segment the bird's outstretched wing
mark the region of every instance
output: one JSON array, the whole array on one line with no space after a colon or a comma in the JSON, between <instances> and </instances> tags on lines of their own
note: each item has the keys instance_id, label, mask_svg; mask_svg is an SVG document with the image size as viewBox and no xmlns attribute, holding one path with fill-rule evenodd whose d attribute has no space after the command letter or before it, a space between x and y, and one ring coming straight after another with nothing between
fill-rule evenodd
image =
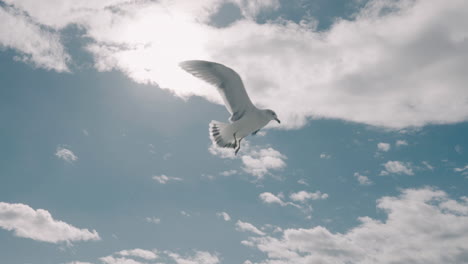
<instances>
[{"instance_id":1,"label":"bird's outstretched wing","mask_svg":"<svg viewBox=\"0 0 468 264\"><path fill-rule=\"evenodd\" d=\"M245 113L255 108L248 96L240 76L233 70L221 64L207 61L197 60L191 60L187 61L184 61L179 64L181 68L195 76L217 87L223 99L227 109L231 114L230 121L233 122L240 119Z\"/></svg>"}]
</instances>

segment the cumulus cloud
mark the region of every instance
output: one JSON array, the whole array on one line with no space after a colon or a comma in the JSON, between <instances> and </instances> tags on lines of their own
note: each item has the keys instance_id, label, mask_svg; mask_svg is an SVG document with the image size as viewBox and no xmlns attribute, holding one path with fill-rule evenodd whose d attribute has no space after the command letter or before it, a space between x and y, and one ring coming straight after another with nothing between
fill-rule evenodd
<instances>
[{"instance_id":1,"label":"cumulus cloud","mask_svg":"<svg viewBox=\"0 0 468 264\"><path fill-rule=\"evenodd\" d=\"M286 206L288 204L284 202L283 202L281 198L269 192L264 192L259 195L259 197L262 201L262 202L271 204L274 203L278 204L282 206Z\"/></svg>"},{"instance_id":2,"label":"cumulus cloud","mask_svg":"<svg viewBox=\"0 0 468 264\"><path fill-rule=\"evenodd\" d=\"M216 215L219 217L223 218L225 222L226 221L230 221L231 219L231 218L229 214L225 212L218 212Z\"/></svg>"},{"instance_id":3,"label":"cumulus cloud","mask_svg":"<svg viewBox=\"0 0 468 264\"><path fill-rule=\"evenodd\" d=\"M36 1L22 0L4 0L18 11L13 13L2 8L1 25L12 19L24 19L24 12L38 25L52 28L58 32L69 24L81 25L90 41L85 48L93 55L96 69L102 71L119 70L137 82L155 84L182 97L198 95L221 104L221 100L215 89L178 69L177 62L193 58L213 60L226 64L240 73L252 98L259 106L274 108L281 118L283 128L296 128L302 126L311 118L333 118L398 129L407 127L468 121L468 91L465 87L468 77L465 73L468 63L467 40L468 2L459 0L448 3L438 0L371 0L349 20L339 18L328 30L320 31L305 21L294 22L283 19L276 19L260 24L251 18L266 10L273 10L279 7L278 0L231 1L239 6L245 18L222 29L209 25L210 18L224 2L220 0L205 0L194 3L182 0L142 1L109 0L101 1L78 1L64 0L57 4L57 0ZM52 31L39 33L29 25L21 27L5 27L1 32L11 32L2 38L3 44L28 54L45 54L53 63L46 62L38 65L58 64L62 66L43 66L60 70L66 67L61 44ZM38 39L45 52L32 52L30 47L20 47L36 41L20 39L26 36Z\"/></svg>"},{"instance_id":4,"label":"cumulus cloud","mask_svg":"<svg viewBox=\"0 0 468 264\"><path fill-rule=\"evenodd\" d=\"M161 184L165 184L171 181L182 181L182 179L177 177L173 177L167 176L163 174L158 176L156 175L151 178L153 179Z\"/></svg>"},{"instance_id":5,"label":"cumulus cloud","mask_svg":"<svg viewBox=\"0 0 468 264\"><path fill-rule=\"evenodd\" d=\"M384 264L397 263L424 263L431 264L444 263L455 264L464 262L468 253L468 199L464 197L459 201L450 199L445 192L429 188L403 190L399 197L383 197L377 201L377 207L388 215L384 221L366 217L359 217L360 224L343 233L335 233L322 226L318 226L307 229L301 228L284 230L281 237L267 235L260 237L252 237L242 244L256 248L266 254L268 258L259 263L266 264L284 264L295 263L299 264L314 263L361 263L366 264L380 263Z\"/></svg>"},{"instance_id":6,"label":"cumulus cloud","mask_svg":"<svg viewBox=\"0 0 468 264\"><path fill-rule=\"evenodd\" d=\"M255 150L252 151L247 154L242 156L243 169L248 173L258 178L258 179L262 179L265 175L269 174L273 170L280 170L286 167L286 163L283 161L287 158L278 151L270 147L265 149Z\"/></svg>"},{"instance_id":7,"label":"cumulus cloud","mask_svg":"<svg viewBox=\"0 0 468 264\"><path fill-rule=\"evenodd\" d=\"M392 146L388 143L381 142L377 144L377 147L379 151L388 152L390 149L391 147Z\"/></svg>"},{"instance_id":8,"label":"cumulus cloud","mask_svg":"<svg viewBox=\"0 0 468 264\"><path fill-rule=\"evenodd\" d=\"M236 223L236 229L240 231L245 231L254 233L261 236L265 235L265 233L261 231L253 225L252 224L247 222L243 222L239 220Z\"/></svg>"},{"instance_id":9,"label":"cumulus cloud","mask_svg":"<svg viewBox=\"0 0 468 264\"><path fill-rule=\"evenodd\" d=\"M55 155L59 158L65 161L70 163L74 162L79 159L78 158L71 150L66 148L62 146L58 146L60 147L57 147Z\"/></svg>"},{"instance_id":10,"label":"cumulus cloud","mask_svg":"<svg viewBox=\"0 0 468 264\"><path fill-rule=\"evenodd\" d=\"M356 172L355 174L354 172L354 178L355 176L358 181L360 185L371 185L372 183L372 182L367 176L361 175L362 174Z\"/></svg>"},{"instance_id":11,"label":"cumulus cloud","mask_svg":"<svg viewBox=\"0 0 468 264\"><path fill-rule=\"evenodd\" d=\"M382 170L380 174L383 175L387 175L391 173L398 174L414 175L414 173L411 167L411 165L412 164L399 161L389 161L386 163L382 165L385 167L385 170Z\"/></svg>"},{"instance_id":12,"label":"cumulus cloud","mask_svg":"<svg viewBox=\"0 0 468 264\"><path fill-rule=\"evenodd\" d=\"M273 172L283 170L286 166L286 161L287 157L272 147L267 147L251 146L249 141L245 140L243 143L239 156L235 155L232 149L216 147L213 143L209 148L210 153L224 159L240 159L242 163L242 170L247 173L253 176L258 180L262 179L267 175L274 175ZM222 176L229 176L239 172L236 170L231 170L220 173Z\"/></svg>"},{"instance_id":13,"label":"cumulus cloud","mask_svg":"<svg viewBox=\"0 0 468 264\"><path fill-rule=\"evenodd\" d=\"M308 200L313 200L326 199L328 198L328 194L324 193L319 192L321 191L312 192L302 191L298 191L300 192L292 193L290 196L290 198L294 201L304 202Z\"/></svg>"},{"instance_id":14,"label":"cumulus cloud","mask_svg":"<svg viewBox=\"0 0 468 264\"><path fill-rule=\"evenodd\" d=\"M80 229L61 221L53 219L53 218L49 212L43 209L39 209L35 210L27 205L19 203L14 204L2 202L0 202L0 228L13 231L16 236L20 237L29 238L34 240L52 243L66 242L69 243L76 241L101 240L98 234L95 230L90 231L87 229Z\"/></svg>"}]
</instances>

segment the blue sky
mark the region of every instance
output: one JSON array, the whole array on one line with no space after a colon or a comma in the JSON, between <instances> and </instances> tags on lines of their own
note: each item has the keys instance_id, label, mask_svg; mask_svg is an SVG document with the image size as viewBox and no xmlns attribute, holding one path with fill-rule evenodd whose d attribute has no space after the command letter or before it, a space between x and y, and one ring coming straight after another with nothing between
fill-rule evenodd
<instances>
[{"instance_id":1,"label":"blue sky","mask_svg":"<svg viewBox=\"0 0 468 264\"><path fill-rule=\"evenodd\" d=\"M468 91L466 87L468 5L462 1L278 1L272 0L240 1L203 0L196 3L185 1L48 1L4 0L0 2L0 148L0 262L12 264L156 264L175 264L392 263L468 263ZM179 60L203 59L221 62L239 72L254 103L275 110L282 122L246 139L238 156L231 150L213 147L207 132L210 120L226 121L229 117L215 89L177 68Z\"/></svg>"}]
</instances>

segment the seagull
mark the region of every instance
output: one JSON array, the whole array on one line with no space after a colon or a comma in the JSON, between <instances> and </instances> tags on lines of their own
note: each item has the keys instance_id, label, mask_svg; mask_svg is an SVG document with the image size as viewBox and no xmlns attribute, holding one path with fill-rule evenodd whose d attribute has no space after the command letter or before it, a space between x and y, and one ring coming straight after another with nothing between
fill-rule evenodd
<instances>
[{"instance_id":1,"label":"seagull","mask_svg":"<svg viewBox=\"0 0 468 264\"><path fill-rule=\"evenodd\" d=\"M189 60L178 63L181 68L194 76L203 80L216 87L223 99L226 107L231 115L229 124L212 120L209 125L209 131L212 142L223 148L231 148L235 149L235 156L240 149L240 144L242 139L250 134L254 135L271 121L274 120L281 123L274 111L269 109L259 109L252 103L247 93L239 74L230 68L218 63L199 60Z\"/></svg>"}]
</instances>

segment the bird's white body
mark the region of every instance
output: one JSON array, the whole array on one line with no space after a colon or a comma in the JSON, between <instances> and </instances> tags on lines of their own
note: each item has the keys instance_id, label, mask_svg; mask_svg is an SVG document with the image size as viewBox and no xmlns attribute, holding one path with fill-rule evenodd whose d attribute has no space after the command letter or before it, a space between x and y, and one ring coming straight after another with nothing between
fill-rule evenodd
<instances>
[{"instance_id":1,"label":"bird's white body","mask_svg":"<svg viewBox=\"0 0 468 264\"><path fill-rule=\"evenodd\" d=\"M267 116L259 109L256 109L247 113L240 119L230 124L227 124L222 132L223 138L226 141L231 142L235 142L234 134L237 140L239 140L261 129L269 123L272 120Z\"/></svg>"},{"instance_id":2,"label":"bird's white body","mask_svg":"<svg viewBox=\"0 0 468 264\"><path fill-rule=\"evenodd\" d=\"M207 61L194 60L181 62L180 65L183 69L195 76L217 87L225 103L226 108L231 114L230 120L231 124L212 121L209 128L211 140L220 147L235 148L238 152L240 148L240 141L245 137L256 132L268 124L272 120L276 120L279 124L280 122L275 113L271 110L261 110L254 106L250 100L239 75L233 70L221 64Z\"/></svg>"}]
</instances>

